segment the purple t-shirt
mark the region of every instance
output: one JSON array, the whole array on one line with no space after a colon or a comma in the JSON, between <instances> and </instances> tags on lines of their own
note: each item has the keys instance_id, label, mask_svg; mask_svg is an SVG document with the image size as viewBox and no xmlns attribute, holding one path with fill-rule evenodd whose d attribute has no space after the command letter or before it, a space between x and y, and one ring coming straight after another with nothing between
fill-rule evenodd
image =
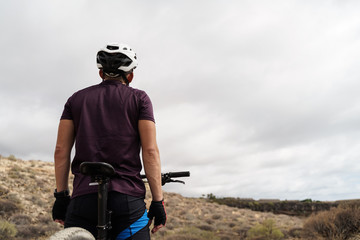
<instances>
[{"instance_id":1,"label":"purple t-shirt","mask_svg":"<svg viewBox=\"0 0 360 240\"><path fill-rule=\"evenodd\" d=\"M82 162L106 162L112 165L115 169L116 175L111 181L109 187L109 191L115 191L130 195L137 197L145 197L145 187L143 182L140 177L140 172L142 168L140 157L140 151L141 145L138 127L138 120L147 120L154 121L153 110L151 101L147 94L143 91L129 87L118 81L106 80L99 84L86 88L75 93L70 97L65 105L61 119L68 119L73 120L75 129L75 155L71 167L74 178L72 197L97 192L97 186L89 186L90 181L90 177L81 175L79 167Z\"/></svg>"}]
</instances>

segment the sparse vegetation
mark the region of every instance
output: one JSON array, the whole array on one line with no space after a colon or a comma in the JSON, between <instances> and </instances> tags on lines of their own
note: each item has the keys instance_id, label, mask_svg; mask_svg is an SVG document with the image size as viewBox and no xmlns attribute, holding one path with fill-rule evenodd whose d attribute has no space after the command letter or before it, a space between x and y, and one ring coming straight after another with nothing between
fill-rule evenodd
<instances>
[{"instance_id":1,"label":"sparse vegetation","mask_svg":"<svg viewBox=\"0 0 360 240\"><path fill-rule=\"evenodd\" d=\"M320 239L333 240L349 239L360 232L360 201L348 201L325 203L307 199L300 201L260 200L246 199L218 198L213 194L208 194L206 198L185 198L178 194L164 192L165 202L168 215L168 221L165 228L161 229L158 234L152 235L153 240L205 240L263 239L267 240L278 239L312 239L316 240ZM0 172L0 217L4 233L0 233L0 239L23 240L44 240L53 233L61 229L59 225L53 222L51 218L51 208L54 200L52 194L54 185L53 163L37 161L24 161L15 158L11 160L3 157L1 161ZM150 203L150 193L147 193L146 203ZM318 213L307 217L308 212ZM246 204L244 210L238 203ZM291 214L300 214L301 217L291 216ZM255 212L249 209L261 211ZM277 213L286 213L287 215Z\"/></svg>"},{"instance_id":2,"label":"sparse vegetation","mask_svg":"<svg viewBox=\"0 0 360 240\"><path fill-rule=\"evenodd\" d=\"M16 214L12 216L11 215L10 222L12 222L14 224L18 226L19 225L29 225L31 223L31 219L28 215L22 214Z\"/></svg>"},{"instance_id":3,"label":"sparse vegetation","mask_svg":"<svg viewBox=\"0 0 360 240\"><path fill-rule=\"evenodd\" d=\"M39 216L39 218L34 220L34 222L28 215L22 214L15 214L10 218L10 222L14 224L16 227L16 239L38 239L41 237L46 237L55 232L60 230L61 229L59 225L52 221L50 214L49 214L45 216Z\"/></svg>"},{"instance_id":4,"label":"sparse vegetation","mask_svg":"<svg viewBox=\"0 0 360 240\"><path fill-rule=\"evenodd\" d=\"M220 238L214 233L210 231L203 230L198 228L189 226L189 227L182 228L179 232L168 236L165 234L163 238L160 239L173 240L200 240L204 239L211 240L220 240Z\"/></svg>"},{"instance_id":5,"label":"sparse vegetation","mask_svg":"<svg viewBox=\"0 0 360 240\"><path fill-rule=\"evenodd\" d=\"M228 197L224 198L218 198L211 193L207 195L207 200L211 202L215 202L220 204L243 209L250 209L254 211L267 212L272 212L276 214L286 214L292 216L308 216L313 213L326 210L329 210L333 207L335 207L339 204L336 202L326 202L314 201L310 199L306 199L301 201L286 201L288 200L282 201L276 199L272 200L271 199L259 200L257 201L253 199L232 198Z\"/></svg>"},{"instance_id":6,"label":"sparse vegetation","mask_svg":"<svg viewBox=\"0 0 360 240\"><path fill-rule=\"evenodd\" d=\"M8 172L8 176L11 178L18 179L16 178L21 178L23 176L23 172L21 167L17 165L13 166Z\"/></svg>"},{"instance_id":7,"label":"sparse vegetation","mask_svg":"<svg viewBox=\"0 0 360 240\"><path fill-rule=\"evenodd\" d=\"M10 200L4 199L0 199L0 216L4 217L8 217L17 212L21 210L21 206L17 204Z\"/></svg>"},{"instance_id":8,"label":"sparse vegetation","mask_svg":"<svg viewBox=\"0 0 360 240\"><path fill-rule=\"evenodd\" d=\"M27 200L28 200L33 203L33 204L38 206L40 207L45 205L46 203L43 199L39 198L40 197L34 194L33 194L29 196L28 195Z\"/></svg>"},{"instance_id":9,"label":"sparse vegetation","mask_svg":"<svg viewBox=\"0 0 360 240\"><path fill-rule=\"evenodd\" d=\"M260 239L269 240L279 240L284 238L284 234L281 231L281 230L275 227L275 221L272 219L266 219L266 220L250 229L247 234L247 238L245 239L252 240L262 240Z\"/></svg>"},{"instance_id":10,"label":"sparse vegetation","mask_svg":"<svg viewBox=\"0 0 360 240\"><path fill-rule=\"evenodd\" d=\"M7 188L6 188L0 185L0 198L10 192L9 191Z\"/></svg>"},{"instance_id":11,"label":"sparse vegetation","mask_svg":"<svg viewBox=\"0 0 360 240\"><path fill-rule=\"evenodd\" d=\"M18 159L12 154L10 155L9 155L7 159L9 159L11 161L15 161Z\"/></svg>"},{"instance_id":12,"label":"sparse vegetation","mask_svg":"<svg viewBox=\"0 0 360 240\"><path fill-rule=\"evenodd\" d=\"M9 240L14 239L15 236L17 232L15 225L5 220L1 220L0 218L0 240Z\"/></svg>"},{"instance_id":13,"label":"sparse vegetation","mask_svg":"<svg viewBox=\"0 0 360 240\"><path fill-rule=\"evenodd\" d=\"M343 240L348 239L354 235L360 233L360 201L348 201L340 204L337 208L333 208L329 211L320 212L309 217L305 223L304 228L307 234L311 236L320 236L326 239L336 239Z\"/></svg>"}]
</instances>

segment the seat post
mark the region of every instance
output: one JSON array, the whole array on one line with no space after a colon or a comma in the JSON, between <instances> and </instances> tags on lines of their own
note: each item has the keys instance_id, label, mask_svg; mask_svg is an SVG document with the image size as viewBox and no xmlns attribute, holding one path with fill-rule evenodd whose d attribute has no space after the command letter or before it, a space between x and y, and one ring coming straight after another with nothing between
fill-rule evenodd
<instances>
[{"instance_id":1,"label":"seat post","mask_svg":"<svg viewBox=\"0 0 360 240\"><path fill-rule=\"evenodd\" d=\"M98 231L98 239L101 240L106 240L107 236L107 232L109 229L108 217L107 206L108 190L109 178L104 178L106 179L102 179L97 183L99 183L98 188L98 223L97 227Z\"/></svg>"},{"instance_id":2,"label":"seat post","mask_svg":"<svg viewBox=\"0 0 360 240\"><path fill-rule=\"evenodd\" d=\"M98 185L98 226L97 224L98 235L97 240L107 240L107 231L111 229L111 211L107 211L108 187L111 177L115 175L115 170L110 164L102 162L84 162L80 164L80 171L83 175L91 177L91 181L90 185Z\"/></svg>"}]
</instances>

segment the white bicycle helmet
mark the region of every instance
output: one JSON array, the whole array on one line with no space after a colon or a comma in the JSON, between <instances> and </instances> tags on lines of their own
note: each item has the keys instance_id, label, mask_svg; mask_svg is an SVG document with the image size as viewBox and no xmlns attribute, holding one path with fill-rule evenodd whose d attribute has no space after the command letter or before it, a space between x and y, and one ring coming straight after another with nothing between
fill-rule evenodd
<instances>
[{"instance_id":1,"label":"white bicycle helmet","mask_svg":"<svg viewBox=\"0 0 360 240\"><path fill-rule=\"evenodd\" d=\"M103 48L98 51L97 56L97 67L104 70L104 72L117 74L123 72L129 72L136 68L138 64L136 54L131 47L125 44L112 43L107 45Z\"/></svg>"}]
</instances>

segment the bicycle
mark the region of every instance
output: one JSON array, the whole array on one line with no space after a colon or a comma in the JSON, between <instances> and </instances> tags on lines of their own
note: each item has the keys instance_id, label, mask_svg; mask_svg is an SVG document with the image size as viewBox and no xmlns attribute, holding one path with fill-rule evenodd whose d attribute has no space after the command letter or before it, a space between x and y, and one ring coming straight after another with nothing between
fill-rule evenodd
<instances>
[{"instance_id":1,"label":"bicycle","mask_svg":"<svg viewBox=\"0 0 360 240\"><path fill-rule=\"evenodd\" d=\"M98 187L98 213L97 238L95 239L91 233L84 229L77 227L73 227L67 228L56 233L49 238L49 240L66 240L64 239L73 240L109 240L107 233L111 228L111 211L107 210L108 186L111 179L115 174L115 170L110 164L103 162L83 162L80 166L80 172L85 175L91 177L91 183L88 185L92 186L97 185ZM162 183L163 187L166 183L176 182L185 184L185 182L180 180L175 180L172 178L189 177L191 172L187 171L181 172L174 172L162 173ZM141 179L146 179L146 175L141 174Z\"/></svg>"}]
</instances>

